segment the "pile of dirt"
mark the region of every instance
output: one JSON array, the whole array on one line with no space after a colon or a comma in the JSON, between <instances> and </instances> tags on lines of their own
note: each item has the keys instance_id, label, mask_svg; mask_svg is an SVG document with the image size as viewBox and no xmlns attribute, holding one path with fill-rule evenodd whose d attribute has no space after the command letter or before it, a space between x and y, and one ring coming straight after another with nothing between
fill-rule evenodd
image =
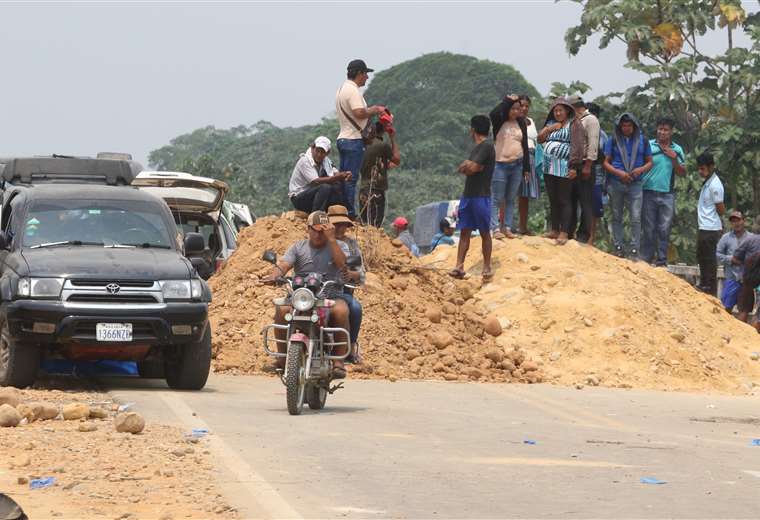
<instances>
[{"instance_id":1,"label":"pile of dirt","mask_svg":"<svg viewBox=\"0 0 760 520\"><path fill-rule=\"evenodd\" d=\"M353 368L352 377L547 382L568 385L594 385L694 391L749 392L760 382L760 364L754 351L760 351L760 335L725 312L717 299L704 295L665 270L617 258L573 241L561 248L538 236L494 243L495 281L483 286L480 281L480 242L475 238L466 268L472 273L464 281L455 281L445 274L455 263L455 248L442 246L433 254L417 260L378 229L356 229L369 271L366 288L358 294L366 312L360 340L366 364ZM272 320L272 298L281 295L283 290L259 285L258 279L271 273L271 266L259 260L264 250L271 247L281 255L290 244L305 236L305 222L293 214L264 218L243 232L239 248L222 271L211 280L215 300L211 312L214 335L214 370L235 373L258 373L272 364L262 349L260 329Z\"/></svg>"},{"instance_id":2,"label":"pile of dirt","mask_svg":"<svg viewBox=\"0 0 760 520\"><path fill-rule=\"evenodd\" d=\"M696 290L686 282L663 269L614 257L591 247L572 241L565 246L557 246L551 241L537 237L525 237L517 240L496 241L494 253L495 282L479 289L474 298L490 312L509 322L498 342L505 345L519 344L542 366L548 381L571 385L584 384L674 390L748 393L760 383L760 335L750 326L738 321L724 310L718 300ZM452 265L455 260L454 248L439 248L425 260L433 265ZM475 240L467 267L473 277L480 273L479 241Z\"/></svg>"},{"instance_id":3,"label":"pile of dirt","mask_svg":"<svg viewBox=\"0 0 760 520\"><path fill-rule=\"evenodd\" d=\"M518 344L496 343L503 326L474 299L478 286L468 281L455 281L439 270L427 268L397 241L393 241L380 230L360 228L356 230L368 271L366 286L357 293L364 307L364 321L360 337L364 364L350 367L351 377L362 377L537 382L544 380L539 366L528 357ZM261 285L259 280L271 273L273 267L260 259L266 249L274 249L280 256L294 242L307 236L305 221L292 212L279 218L266 216L241 233L238 249L222 270L210 280L215 299L210 310L213 334L214 369L218 372L255 373L266 371L273 361L264 353L261 332L264 325L271 323L274 309L272 299L283 295L284 289Z\"/></svg>"},{"instance_id":4,"label":"pile of dirt","mask_svg":"<svg viewBox=\"0 0 760 520\"><path fill-rule=\"evenodd\" d=\"M21 390L0 387L0 460L0 490L16 501L30 518L119 518L126 519L149 518L238 518L237 513L225 502L216 485L206 439L190 438L177 428L142 422L139 434L117 432L117 425L125 415L136 419L140 415L124 411L105 394L93 392L31 389Z\"/></svg>"}]
</instances>

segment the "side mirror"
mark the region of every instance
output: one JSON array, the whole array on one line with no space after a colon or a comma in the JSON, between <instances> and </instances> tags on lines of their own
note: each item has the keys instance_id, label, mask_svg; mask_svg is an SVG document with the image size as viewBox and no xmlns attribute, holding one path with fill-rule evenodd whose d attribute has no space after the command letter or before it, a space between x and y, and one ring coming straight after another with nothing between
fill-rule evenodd
<instances>
[{"instance_id":1,"label":"side mirror","mask_svg":"<svg viewBox=\"0 0 760 520\"><path fill-rule=\"evenodd\" d=\"M7 232L0 232L0 250L4 250L9 249L10 245L10 240L6 233Z\"/></svg>"},{"instance_id":2,"label":"side mirror","mask_svg":"<svg viewBox=\"0 0 760 520\"><path fill-rule=\"evenodd\" d=\"M263 254L261 258L264 261L272 264L276 264L277 262L277 254L272 250L266 250Z\"/></svg>"},{"instance_id":3,"label":"side mirror","mask_svg":"<svg viewBox=\"0 0 760 520\"><path fill-rule=\"evenodd\" d=\"M353 256L348 256L346 259L346 265L349 267L353 268L357 268L361 267L362 263L362 259L361 256L355 255L351 255Z\"/></svg>"},{"instance_id":4,"label":"side mirror","mask_svg":"<svg viewBox=\"0 0 760 520\"><path fill-rule=\"evenodd\" d=\"M190 232L185 235L184 242L185 254L195 254L203 252L205 248L205 242L202 234Z\"/></svg>"}]
</instances>

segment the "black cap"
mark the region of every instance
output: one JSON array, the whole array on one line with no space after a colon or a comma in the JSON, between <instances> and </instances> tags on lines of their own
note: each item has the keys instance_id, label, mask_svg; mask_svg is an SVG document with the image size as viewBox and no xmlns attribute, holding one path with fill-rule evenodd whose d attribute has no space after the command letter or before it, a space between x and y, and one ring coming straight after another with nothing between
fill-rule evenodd
<instances>
[{"instance_id":1,"label":"black cap","mask_svg":"<svg viewBox=\"0 0 760 520\"><path fill-rule=\"evenodd\" d=\"M365 72L374 72L374 69L368 68L366 64L362 59L356 59L348 63L347 69L348 71Z\"/></svg>"}]
</instances>

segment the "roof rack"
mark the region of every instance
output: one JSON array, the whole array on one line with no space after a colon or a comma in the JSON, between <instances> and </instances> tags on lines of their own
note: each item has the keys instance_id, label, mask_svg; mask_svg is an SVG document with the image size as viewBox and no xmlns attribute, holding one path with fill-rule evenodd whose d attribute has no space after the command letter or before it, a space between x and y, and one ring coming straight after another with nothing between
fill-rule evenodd
<instances>
[{"instance_id":1,"label":"roof rack","mask_svg":"<svg viewBox=\"0 0 760 520\"><path fill-rule=\"evenodd\" d=\"M81 184L130 185L132 181L142 169L140 165L131 161L105 159L79 158L55 155L50 157L16 158L2 160L2 179L13 184Z\"/></svg>"}]
</instances>

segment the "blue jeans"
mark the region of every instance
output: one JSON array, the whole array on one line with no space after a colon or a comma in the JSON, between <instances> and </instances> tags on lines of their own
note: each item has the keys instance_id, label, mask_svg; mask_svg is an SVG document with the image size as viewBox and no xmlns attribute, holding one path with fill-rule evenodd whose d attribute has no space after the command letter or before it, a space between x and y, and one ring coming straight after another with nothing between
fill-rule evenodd
<instances>
[{"instance_id":1,"label":"blue jeans","mask_svg":"<svg viewBox=\"0 0 760 520\"><path fill-rule=\"evenodd\" d=\"M495 230L499 229L499 224L498 215L501 201L505 201L504 224L504 228L513 229L513 217L515 202L523 177L522 166L523 162L522 158L512 162L497 162L494 169L491 184L491 229Z\"/></svg>"},{"instance_id":2,"label":"blue jeans","mask_svg":"<svg viewBox=\"0 0 760 520\"><path fill-rule=\"evenodd\" d=\"M356 186L359 179L365 148L364 143L362 139L337 139L337 146L340 156L339 171L350 171L352 174L352 179L348 182L344 182L344 197L347 209L350 217L356 217L357 213L355 208L356 200Z\"/></svg>"},{"instance_id":3,"label":"blue jeans","mask_svg":"<svg viewBox=\"0 0 760 520\"><path fill-rule=\"evenodd\" d=\"M349 322L350 330L349 332L351 345L357 342L358 337L363 315L363 311L361 303L351 294L344 293L337 296L337 298L344 300L349 308Z\"/></svg>"},{"instance_id":4,"label":"blue jeans","mask_svg":"<svg viewBox=\"0 0 760 520\"><path fill-rule=\"evenodd\" d=\"M665 265L667 261L667 255L675 208L675 198L673 193L666 193L649 190L643 190L641 255L642 259L648 262L654 261L657 265Z\"/></svg>"},{"instance_id":5,"label":"blue jeans","mask_svg":"<svg viewBox=\"0 0 760 520\"><path fill-rule=\"evenodd\" d=\"M638 252L640 248L641 234L641 218L643 198L643 190L641 182L627 184L614 180L609 183L608 190L609 197L612 210L612 223L613 241L616 248L623 248L625 241L625 237L623 219L624 209L627 205L630 224L630 249Z\"/></svg>"}]
</instances>

